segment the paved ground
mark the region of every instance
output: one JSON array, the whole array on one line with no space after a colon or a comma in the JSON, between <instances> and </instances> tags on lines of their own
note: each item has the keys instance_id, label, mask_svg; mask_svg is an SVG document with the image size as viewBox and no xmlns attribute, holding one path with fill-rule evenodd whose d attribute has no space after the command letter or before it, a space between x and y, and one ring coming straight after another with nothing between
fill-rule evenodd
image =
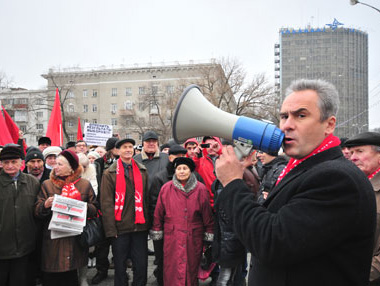
<instances>
[{"instance_id":1,"label":"paved ground","mask_svg":"<svg viewBox=\"0 0 380 286\"><path fill-rule=\"evenodd\" d=\"M153 274L153 270L155 269L155 265L153 264L154 258L154 256L148 256L148 281L147 285L158 285L155 281L155 277ZM114 270L110 269L108 273L108 277L98 285L101 286L113 286L114 284ZM92 278L96 273L96 269L94 268L89 268L87 274L89 286ZM208 285L211 281L210 277L209 279L204 282L200 282L199 286L200 285ZM153 249L153 243L149 239L148 246L149 244L149 249ZM127 271L130 277L132 278L132 270L128 267ZM128 285L131 285L132 283L131 279Z\"/></svg>"}]
</instances>

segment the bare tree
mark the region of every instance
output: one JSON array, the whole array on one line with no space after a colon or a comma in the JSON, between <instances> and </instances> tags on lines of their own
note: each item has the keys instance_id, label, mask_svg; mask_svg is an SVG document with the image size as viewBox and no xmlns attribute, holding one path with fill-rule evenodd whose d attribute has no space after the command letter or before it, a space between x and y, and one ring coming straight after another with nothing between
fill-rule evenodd
<instances>
[{"instance_id":1,"label":"bare tree","mask_svg":"<svg viewBox=\"0 0 380 286\"><path fill-rule=\"evenodd\" d=\"M8 77L4 72L0 71L0 90L3 89L11 88L13 85L13 80Z\"/></svg>"},{"instance_id":2,"label":"bare tree","mask_svg":"<svg viewBox=\"0 0 380 286\"><path fill-rule=\"evenodd\" d=\"M75 84L74 80L70 80L67 82L63 82L58 76L57 78L50 72L47 74L42 76L47 79L50 84L47 88L54 89L50 92L56 91L56 89L58 89L60 101L62 120L62 125L64 136L65 134L66 141L69 141L69 135L66 129L66 123L69 117L75 117L76 113L71 113L73 114L68 115L64 107L66 102L69 97L70 92L72 92L72 88ZM53 105L55 97L48 97L49 109L51 110L53 107Z\"/></svg>"}]
</instances>

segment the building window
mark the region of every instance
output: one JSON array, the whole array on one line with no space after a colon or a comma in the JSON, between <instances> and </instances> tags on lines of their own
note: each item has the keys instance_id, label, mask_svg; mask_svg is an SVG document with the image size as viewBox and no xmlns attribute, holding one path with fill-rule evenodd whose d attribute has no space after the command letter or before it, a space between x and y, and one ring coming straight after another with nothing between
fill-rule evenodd
<instances>
[{"instance_id":1,"label":"building window","mask_svg":"<svg viewBox=\"0 0 380 286\"><path fill-rule=\"evenodd\" d=\"M84 105L83 106L83 112L86 113L88 112L88 105L86 104Z\"/></svg>"},{"instance_id":2,"label":"building window","mask_svg":"<svg viewBox=\"0 0 380 286\"><path fill-rule=\"evenodd\" d=\"M139 95L145 95L145 87L139 87Z\"/></svg>"},{"instance_id":3,"label":"building window","mask_svg":"<svg viewBox=\"0 0 380 286\"><path fill-rule=\"evenodd\" d=\"M73 121L71 120L69 120L68 123L68 127L73 127L74 125Z\"/></svg>"},{"instance_id":4,"label":"building window","mask_svg":"<svg viewBox=\"0 0 380 286\"><path fill-rule=\"evenodd\" d=\"M125 94L127 96L132 96L132 88L128 87L127 89L126 87Z\"/></svg>"},{"instance_id":5,"label":"building window","mask_svg":"<svg viewBox=\"0 0 380 286\"><path fill-rule=\"evenodd\" d=\"M117 95L117 88L112 88L111 92L111 96L114 97L118 96Z\"/></svg>"},{"instance_id":6,"label":"building window","mask_svg":"<svg viewBox=\"0 0 380 286\"><path fill-rule=\"evenodd\" d=\"M117 104L113 103L111 105L111 112L112 114L116 114L117 110Z\"/></svg>"},{"instance_id":7,"label":"building window","mask_svg":"<svg viewBox=\"0 0 380 286\"><path fill-rule=\"evenodd\" d=\"M97 104L93 104L92 106L92 110L93 112L97 112Z\"/></svg>"},{"instance_id":8,"label":"building window","mask_svg":"<svg viewBox=\"0 0 380 286\"><path fill-rule=\"evenodd\" d=\"M43 130L43 124L36 124L36 129L39 130Z\"/></svg>"},{"instance_id":9,"label":"building window","mask_svg":"<svg viewBox=\"0 0 380 286\"><path fill-rule=\"evenodd\" d=\"M88 91L89 90L85 89L83 91L83 97L88 97Z\"/></svg>"},{"instance_id":10,"label":"building window","mask_svg":"<svg viewBox=\"0 0 380 286\"><path fill-rule=\"evenodd\" d=\"M152 93L153 95L157 95L158 93L158 86L154 85L156 86L152 86Z\"/></svg>"},{"instance_id":11,"label":"building window","mask_svg":"<svg viewBox=\"0 0 380 286\"><path fill-rule=\"evenodd\" d=\"M128 139L132 139L132 137L131 133L126 133L126 138Z\"/></svg>"},{"instance_id":12,"label":"building window","mask_svg":"<svg viewBox=\"0 0 380 286\"><path fill-rule=\"evenodd\" d=\"M84 119L84 123L88 123L90 121L88 119Z\"/></svg>"},{"instance_id":13,"label":"building window","mask_svg":"<svg viewBox=\"0 0 380 286\"><path fill-rule=\"evenodd\" d=\"M132 125L133 121L133 117L131 116L130 116L126 117L125 125L126 124L128 126Z\"/></svg>"},{"instance_id":14,"label":"building window","mask_svg":"<svg viewBox=\"0 0 380 286\"><path fill-rule=\"evenodd\" d=\"M37 119L38 118L42 118L43 116L43 112L36 112Z\"/></svg>"},{"instance_id":15,"label":"building window","mask_svg":"<svg viewBox=\"0 0 380 286\"><path fill-rule=\"evenodd\" d=\"M170 94L174 93L174 87L170 85L166 87L166 91L169 95Z\"/></svg>"},{"instance_id":16,"label":"building window","mask_svg":"<svg viewBox=\"0 0 380 286\"><path fill-rule=\"evenodd\" d=\"M97 119L93 119L92 122L92 123L97 124Z\"/></svg>"},{"instance_id":17,"label":"building window","mask_svg":"<svg viewBox=\"0 0 380 286\"><path fill-rule=\"evenodd\" d=\"M76 141L75 135L73 134L69 134L69 141Z\"/></svg>"},{"instance_id":18,"label":"building window","mask_svg":"<svg viewBox=\"0 0 380 286\"><path fill-rule=\"evenodd\" d=\"M16 110L14 114L14 120L17 121L22 121L26 122L27 121L27 117L28 117L27 111L24 111Z\"/></svg>"},{"instance_id":19,"label":"building window","mask_svg":"<svg viewBox=\"0 0 380 286\"><path fill-rule=\"evenodd\" d=\"M126 101L125 104L125 109L128 110L132 110L133 109L133 105L132 101Z\"/></svg>"},{"instance_id":20,"label":"building window","mask_svg":"<svg viewBox=\"0 0 380 286\"><path fill-rule=\"evenodd\" d=\"M35 104L38 105L43 105L44 104L44 100L42 99L36 99L36 100Z\"/></svg>"},{"instance_id":21,"label":"building window","mask_svg":"<svg viewBox=\"0 0 380 286\"><path fill-rule=\"evenodd\" d=\"M67 99L68 98L74 98L75 97L73 92L72 91L68 91Z\"/></svg>"},{"instance_id":22,"label":"building window","mask_svg":"<svg viewBox=\"0 0 380 286\"><path fill-rule=\"evenodd\" d=\"M24 133L26 133L27 127L26 125L20 125L20 130Z\"/></svg>"},{"instance_id":23,"label":"building window","mask_svg":"<svg viewBox=\"0 0 380 286\"><path fill-rule=\"evenodd\" d=\"M139 111L143 111L145 108L145 103L143 102L139 102Z\"/></svg>"},{"instance_id":24,"label":"building window","mask_svg":"<svg viewBox=\"0 0 380 286\"><path fill-rule=\"evenodd\" d=\"M98 93L96 89L94 89L92 95L92 97L97 97Z\"/></svg>"},{"instance_id":25,"label":"building window","mask_svg":"<svg viewBox=\"0 0 380 286\"><path fill-rule=\"evenodd\" d=\"M68 108L68 112L75 112L75 109L74 104L69 104L67 110Z\"/></svg>"},{"instance_id":26,"label":"building window","mask_svg":"<svg viewBox=\"0 0 380 286\"><path fill-rule=\"evenodd\" d=\"M142 141L142 134L139 134L139 141Z\"/></svg>"},{"instance_id":27,"label":"building window","mask_svg":"<svg viewBox=\"0 0 380 286\"><path fill-rule=\"evenodd\" d=\"M111 118L111 125L113 126L117 126L117 118Z\"/></svg>"}]
</instances>

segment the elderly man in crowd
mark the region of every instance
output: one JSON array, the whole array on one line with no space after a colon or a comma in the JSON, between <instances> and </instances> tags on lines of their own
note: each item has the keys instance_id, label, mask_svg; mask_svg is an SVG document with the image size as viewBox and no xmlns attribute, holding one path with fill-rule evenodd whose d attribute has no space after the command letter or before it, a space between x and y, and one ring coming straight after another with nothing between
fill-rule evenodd
<instances>
[{"instance_id":1,"label":"elderly man in crowd","mask_svg":"<svg viewBox=\"0 0 380 286\"><path fill-rule=\"evenodd\" d=\"M29 284L29 255L35 248L35 240L36 228L34 218L34 206L37 194L40 188L40 184L36 178L20 171L22 164L22 160L23 154L19 145L14 144L10 144L5 146L0 155L0 160L4 168L0 173L0 285L8 286L23 286Z\"/></svg>"},{"instance_id":2,"label":"elderly man in crowd","mask_svg":"<svg viewBox=\"0 0 380 286\"><path fill-rule=\"evenodd\" d=\"M36 148L31 148L27 153L25 158L25 162L26 168L24 169L24 173L27 173L35 177L39 180L41 184L46 180L49 179L49 174L50 176L51 169L46 168L44 162L44 157L40 150Z\"/></svg>"},{"instance_id":3,"label":"elderly man in crowd","mask_svg":"<svg viewBox=\"0 0 380 286\"><path fill-rule=\"evenodd\" d=\"M372 261L370 277L370 285L380 285L380 134L375 132L366 132L357 135L347 140L344 146L348 147L351 153L350 159L359 169L363 171L370 181L373 187L376 199L377 209L377 226L374 251Z\"/></svg>"},{"instance_id":4,"label":"elderly man in crowd","mask_svg":"<svg viewBox=\"0 0 380 286\"><path fill-rule=\"evenodd\" d=\"M243 166L238 160L231 146L225 147L222 154L216 163L216 175L225 188L220 195L221 207L224 211L226 219L232 221L235 233L252 255L252 267L250 271L249 285L281 286L286 285L294 286L347 285L367 285L370 272L376 223L376 203L371 184L363 173L344 157L339 146L341 140L333 135L336 124L336 116L339 103L338 94L334 86L322 80L299 80L292 83L288 89L280 111L280 128L284 133L284 151L291 159L278 179L276 185L262 206L255 202L250 191L242 180Z\"/></svg>"}]
</instances>

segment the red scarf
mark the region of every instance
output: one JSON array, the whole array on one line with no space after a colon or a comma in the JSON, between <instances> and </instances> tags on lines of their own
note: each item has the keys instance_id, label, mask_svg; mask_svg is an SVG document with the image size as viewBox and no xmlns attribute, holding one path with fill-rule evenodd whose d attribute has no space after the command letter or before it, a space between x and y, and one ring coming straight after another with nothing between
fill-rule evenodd
<instances>
[{"instance_id":1,"label":"red scarf","mask_svg":"<svg viewBox=\"0 0 380 286\"><path fill-rule=\"evenodd\" d=\"M371 180L376 174L380 172L380 168L378 168L378 169L373 172L373 173L368 176L368 179Z\"/></svg>"},{"instance_id":2,"label":"red scarf","mask_svg":"<svg viewBox=\"0 0 380 286\"><path fill-rule=\"evenodd\" d=\"M281 180L293 169L304 161L310 157L326 150L340 145L340 139L332 134L331 134L325 138L321 144L308 155L307 156L303 158L298 160L293 158L290 159L286 167L285 167L280 175L277 180L276 185L278 185Z\"/></svg>"},{"instance_id":3,"label":"red scarf","mask_svg":"<svg viewBox=\"0 0 380 286\"><path fill-rule=\"evenodd\" d=\"M125 200L126 186L124 167L121 158L117 159L116 180L115 203L115 221L121 221L121 217ZM145 220L143 210L143 187L142 176L140 171L135 161L132 159L133 180L135 185L135 224L144 224Z\"/></svg>"},{"instance_id":4,"label":"red scarf","mask_svg":"<svg viewBox=\"0 0 380 286\"><path fill-rule=\"evenodd\" d=\"M61 194L62 196L78 200L82 201L81 200L81 195L79 191L75 186L75 182L76 183L81 179L78 179L72 183L67 184L63 186Z\"/></svg>"}]
</instances>

